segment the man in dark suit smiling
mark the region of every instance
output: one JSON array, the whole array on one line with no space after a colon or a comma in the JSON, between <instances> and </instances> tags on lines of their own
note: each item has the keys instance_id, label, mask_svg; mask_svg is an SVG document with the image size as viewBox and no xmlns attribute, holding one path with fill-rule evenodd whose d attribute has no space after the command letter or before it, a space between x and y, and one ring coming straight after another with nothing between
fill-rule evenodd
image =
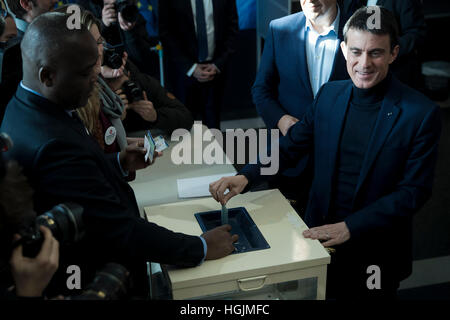
<instances>
[{"instance_id":1,"label":"man in dark suit smiling","mask_svg":"<svg viewBox=\"0 0 450 320\"><path fill-rule=\"evenodd\" d=\"M404 85L389 73L389 67L395 60L399 52L397 24L393 15L387 9L379 7L381 28L369 28L367 23L373 14L364 8L357 11L347 23L344 29L344 41L341 45L351 80L330 82L324 85L303 118L293 126L280 141L280 169L294 165L298 159L311 151L314 156L314 177L304 222L312 229L303 232L304 237L323 241L324 247L332 247L336 250L328 270L327 281L327 298L394 298L400 281L410 276L412 264L412 217L421 208L431 195L441 124L439 108L422 94ZM246 166L236 177L224 178L210 185L210 191L217 201L225 203L232 197L248 189L250 184L261 178L261 164ZM371 282L373 270L377 273ZM224 195L226 189L231 191Z\"/></svg>"}]
</instances>

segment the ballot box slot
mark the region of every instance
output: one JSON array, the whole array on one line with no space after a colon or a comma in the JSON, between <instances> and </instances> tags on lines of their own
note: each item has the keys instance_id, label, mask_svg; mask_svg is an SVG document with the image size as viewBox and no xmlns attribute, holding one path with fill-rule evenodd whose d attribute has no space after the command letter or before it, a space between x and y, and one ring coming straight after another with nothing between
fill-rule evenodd
<instances>
[{"instance_id":1,"label":"ballot box slot","mask_svg":"<svg viewBox=\"0 0 450 320\"><path fill-rule=\"evenodd\" d=\"M240 207L238 208L228 209L229 221L228 221L232 228L232 234L239 234L239 240L235 244L235 254L271 248L257 226L252 219L244 207ZM212 211L196 213L195 216L203 232L213 229L221 225L221 210Z\"/></svg>"}]
</instances>

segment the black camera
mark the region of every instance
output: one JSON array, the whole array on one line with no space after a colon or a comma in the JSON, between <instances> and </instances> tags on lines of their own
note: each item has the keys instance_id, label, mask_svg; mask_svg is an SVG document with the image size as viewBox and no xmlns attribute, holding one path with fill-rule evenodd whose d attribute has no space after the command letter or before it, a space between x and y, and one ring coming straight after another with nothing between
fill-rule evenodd
<instances>
[{"instance_id":1,"label":"black camera","mask_svg":"<svg viewBox=\"0 0 450 320\"><path fill-rule=\"evenodd\" d=\"M115 46L107 44L104 46L103 57L103 65L104 65L108 66L113 69L118 69L122 66L123 62L122 60L124 51L124 46L122 45L117 45Z\"/></svg>"},{"instance_id":2,"label":"black camera","mask_svg":"<svg viewBox=\"0 0 450 320\"><path fill-rule=\"evenodd\" d=\"M132 23L136 22L137 18L138 18L139 10L136 4L136 1L132 0L117 0L115 4L117 13L118 12L120 12L124 20L128 22Z\"/></svg>"},{"instance_id":3,"label":"black camera","mask_svg":"<svg viewBox=\"0 0 450 320\"><path fill-rule=\"evenodd\" d=\"M23 255L32 258L38 254L42 246L44 240L44 236L39 228L41 225L50 229L54 237L63 245L70 245L77 242L83 238L85 232L82 219L83 209L81 206L73 203L67 203L63 204L60 204L54 207L49 211L37 217L31 225L20 231L21 239L13 244L13 249L19 245L23 245Z\"/></svg>"},{"instance_id":4,"label":"black camera","mask_svg":"<svg viewBox=\"0 0 450 320\"><path fill-rule=\"evenodd\" d=\"M127 97L128 102L131 103L138 101L144 100L142 90L138 84L134 82L129 80L130 81L125 81L122 86L122 89Z\"/></svg>"},{"instance_id":5,"label":"black camera","mask_svg":"<svg viewBox=\"0 0 450 320\"><path fill-rule=\"evenodd\" d=\"M83 293L77 296L70 297L70 300L118 300L125 297L127 293L129 285L129 276L130 274L126 268L119 264L115 263L107 263L105 267L98 271L94 279Z\"/></svg>"}]
</instances>

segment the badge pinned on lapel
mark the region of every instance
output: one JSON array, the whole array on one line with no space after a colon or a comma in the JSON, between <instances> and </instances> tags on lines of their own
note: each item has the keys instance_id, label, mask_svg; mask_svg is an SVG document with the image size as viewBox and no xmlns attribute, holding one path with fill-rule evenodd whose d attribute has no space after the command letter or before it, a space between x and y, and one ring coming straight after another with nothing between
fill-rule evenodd
<instances>
[{"instance_id":1,"label":"badge pinned on lapel","mask_svg":"<svg viewBox=\"0 0 450 320\"><path fill-rule=\"evenodd\" d=\"M393 114L393 112L389 112L388 114L387 112L387 116L388 118L392 116Z\"/></svg>"},{"instance_id":2,"label":"badge pinned on lapel","mask_svg":"<svg viewBox=\"0 0 450 320\"><path fill-rule=\"evenodd\" d=\"M110 126L106 131L104 137L106 145L110 146L111 145L113 144L116 138L117 132L115 127L114 126Z\"/></svg>"}]
</instances>

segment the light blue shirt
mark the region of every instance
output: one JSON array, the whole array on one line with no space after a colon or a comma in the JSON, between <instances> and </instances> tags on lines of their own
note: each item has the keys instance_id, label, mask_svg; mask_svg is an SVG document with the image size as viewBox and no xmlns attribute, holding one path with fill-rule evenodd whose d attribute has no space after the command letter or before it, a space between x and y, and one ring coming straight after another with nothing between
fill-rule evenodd
<instances>
[{"instance_id":1,"label":"light blue shirt","mask_svg":"<svg viewBox=\"0 0 450 320\"><path fill-rule=\"evenodd\" d=\"M312 27L311 23L307 18L305 27L306 29L306 45L305 43L308 69L310 81L314 97L316 96L321 86L325 83L329 81L333 67L336 53L339 48L340 41L338 37L340 14L340 10L338 6L338 12L335 20L332 25L320 34Z\"/></svg>"},{"instance_id":2,"label":"light blue shirt","mask_svg":"<svg viewBox=\"0 0 450 320\"><path fill-rule=\"evenodd\" d=\"M17 18L13 19L15 20L16 28L24 33L25 33L29 25L29 23L24 20Z\"/></svg>"},{"instance_id":3,"label":"light blue shirt","mask_svg":"<svg viewBox=\"0 0 450 320\"><path fill-rule=\"evenodd\" d=\"M21 87L25 90L30 92L43 98L46 98L43 95L35 91L30 88L29 88L23 84L23 81L21 81L20 84Z\"/></svg>"},{"instance_id":4,"label":"light blue shirt","mask_svg":"<svg viewBox=\"0 0 450 320\"><path fill-rule=\"evenodd\" d=\"M376 6L378 1L379 0L368 0L367 2L367 6Z\"/></svg>"}]
</instances>

